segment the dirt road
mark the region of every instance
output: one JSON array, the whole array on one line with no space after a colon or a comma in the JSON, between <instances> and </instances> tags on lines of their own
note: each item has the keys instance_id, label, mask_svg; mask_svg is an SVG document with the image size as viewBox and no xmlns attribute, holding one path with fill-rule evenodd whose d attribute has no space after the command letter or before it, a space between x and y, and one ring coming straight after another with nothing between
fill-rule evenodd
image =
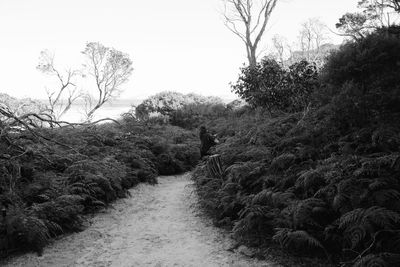
<instances>
[{"instance_id":1,"label":"dirt road","mask_svg":"<svg viewBox=\"0 0 400 267\"><path fill-rule=\"evenodd\" d=\"M159 184L154 186L142 184L131 190L132 197L118 201L109 209L97 215L91 220L91 224L85 231L67 236L55 241L45 249L43 256L39 257L35 254L28 254L17 257L9 261L5 266L122 266L248 266L277 266L246 257L241 254L227 251L230 246L231 241L224 232L214 227L204 218L197 216L192 204L196 202L195 194L193 194L189 174L179 176L159 177Z\"/></svg>"}]
</instances>

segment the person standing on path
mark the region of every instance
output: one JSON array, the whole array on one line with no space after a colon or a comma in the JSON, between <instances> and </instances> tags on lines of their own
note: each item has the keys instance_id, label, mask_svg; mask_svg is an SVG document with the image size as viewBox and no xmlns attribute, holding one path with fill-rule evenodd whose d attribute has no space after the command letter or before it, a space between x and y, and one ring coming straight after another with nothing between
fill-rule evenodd
<instances>
[{"instance_id":1,"label":"person standing on path","mask_svg":"<svg viewBox=\"0 0 400 267\"><path fill-rule=\"evenodd\" d=\"M199 135L201 143L200 147L200 151L201 157L202 158L207 155L209 155L208 153L210 148L218 143L218 142L214 136L209 133L208 132L205 126L201 126L200 129L200 133Z\"/></svg>"}]
</instances>

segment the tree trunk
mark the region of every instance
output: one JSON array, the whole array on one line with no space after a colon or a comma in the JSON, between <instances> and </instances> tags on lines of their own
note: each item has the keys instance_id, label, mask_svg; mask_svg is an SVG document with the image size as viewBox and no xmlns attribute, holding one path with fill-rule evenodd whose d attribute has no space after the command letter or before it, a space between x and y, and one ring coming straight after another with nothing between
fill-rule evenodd
<instances>
[{"instance_id":1,"label":"tree trunk","mask_svg":"<svg viewBox=\"0 0 400 267\"><path fill-rule=\"evenodd\" d=\"M223 166L222 165L221 156L218 154L217 154L209 157L207 161L207 170L209 174L212 178L217 178L222 179L224 174Z\"/></svg>"},{"instance_id":2,"label":"tree trunk","mask_svg":"<svg viewBox=\"0 0 400 267\"><path fill-rule=\"evenodd\" d=\"M255 68L257 64L257 58L256 51L256 47L252 46L248 44L247 43L248 49L247 48L248 53L249 67L251 68Z\"/></svg>"}]
</instances>

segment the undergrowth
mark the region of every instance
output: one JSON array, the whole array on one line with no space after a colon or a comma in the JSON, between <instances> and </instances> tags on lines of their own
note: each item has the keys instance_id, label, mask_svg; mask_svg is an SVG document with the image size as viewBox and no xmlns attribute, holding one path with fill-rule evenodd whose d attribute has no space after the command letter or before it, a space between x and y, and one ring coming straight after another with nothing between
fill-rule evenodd
<instances>
[{"instance_id":1,"label":"undergrowth","mask_svg":"<svg viewBox=\"0 0 400 267\"><path fill-rule=\"evenodd\" d=\"M38 139L33 133L26 131L18 133L3 131L0 142L0 211L0 254L4 257L15 251L36 251L39 255L53 237L70 232L79 231L84 228L84 215L95 212L109 205L117 199L129 196L128 189L140 183L156 184L158 174L175 174L187 171L196 164L199 158L197 135L177 127L165 125L141 125L133 120L125 119L119 124L105 124L94 126L71 127L39 129L34 130L49 140Z\"/></svg>"},{"instance_id":2,"label":"undergrowth","mask_svg":"<svg viewBox=\"0 0 400 267\"><path fill-rule=\"evenodd\" d=\"M400 266L400 158L399 61L400 37L378 32L360 41L345 44L329 58L319 77L321 84L313 95L313 107L302 112L271 115L260 110L233 114L229 117L207 122L207 127L219 135L221 142L212 153L221 155L224 172L222 178L212 177L204 162L197 167L193 175L201 206L214 220L216 225L228 227L239 241L260 247L275 244L297 256L317 257L341 266Z\"/></svg>"}]
</instances>

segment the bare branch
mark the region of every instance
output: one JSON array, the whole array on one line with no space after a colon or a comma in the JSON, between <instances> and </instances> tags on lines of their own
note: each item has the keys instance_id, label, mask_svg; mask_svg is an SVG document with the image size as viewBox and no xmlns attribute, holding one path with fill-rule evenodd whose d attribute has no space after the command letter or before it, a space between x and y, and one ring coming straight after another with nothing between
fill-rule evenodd
<instances>
[{"instance_id":1,"label":"bare branch","mask_svg":"<svg viewBox=\"0 0 400 267\"><path fill-rule=\"evenodd\" d=\"M253 0L224 0L224 19L226 27L237 36L245 43L248 60L250 66L255 66L257 59L257 49L260 41L264 33L270 17L278 1L279 0L263 0L254 2ZM256 21L253 21L253 17L255 17Z\"/></svg>"},{"instance_id":2,"label":"bare branch","mask_svg":"<svg viewBox=\"0 0 400 267\"><path fill-rule=\"evenodd\" d=\"M120 86L126 82L133 71L132 62L127 54L125 54L113 48L107 47L97 42L92 42L87 44L85 49L82 53L86 55L88 59L88 65L86 66L90 75L94 77L98 94L96 100L91 95L86 95L85 103L86 107L86 114L88 121L92 118L95 111L101 107L102 105L118 95L121 91Z\"/></svg>"},{"instance_id":3,"label":"bare branch","mask_svg":"<svg viewBox=\"0 0 400 267\"><path fill-rule=\"evenodd\" d=\"M46 50L41 52L40 59L37 69L45 73L50 75L55 76L60 86L56 89L46 89L49 108L49 110L57 120L68 111L73 103L69 100L75 100L80 97L73 95L69 94L67 104L64 106L62 100L65 96L65 91L72 87L76 87L76 84L74 80L79 74L80 72L76 70L67 69L63 75L55 66L54 59L54 54L50 53L50 52ZM58 106L59 111L55 110ZM72 92L76 92L74 89Z\"/></svg>"}]
</instances>

